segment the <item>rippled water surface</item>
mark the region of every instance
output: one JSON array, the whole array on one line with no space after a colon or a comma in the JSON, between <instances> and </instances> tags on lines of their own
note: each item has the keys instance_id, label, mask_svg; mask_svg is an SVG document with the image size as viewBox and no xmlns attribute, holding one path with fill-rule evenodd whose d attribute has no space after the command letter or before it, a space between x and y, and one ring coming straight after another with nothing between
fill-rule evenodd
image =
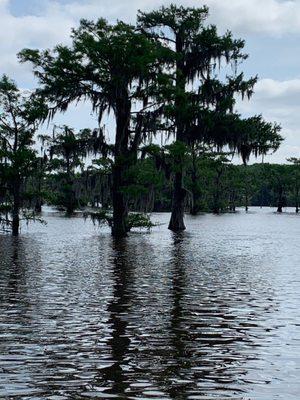
<instances>
[{"instance_id":1,"label":"rippled water surface","mask_svg":"<svg viewBox=\"0 0 300 400\"><path fill-rule=\"evenodd\" d=\"M247 215L243 212L219 216L207 215L187 218L188 230L180 235L172 234L165 224L155 228L152 233L134 233L123 241L115 242L108 232L78 218L66 219L55 213L44 213L48 223L47 227L36 224L24 229L19 240L0 235L0 399L49 399L53 400L76 399L253 399L268 400L273 399L298 400L300 396L300 217L290 213L278 215L267 209L253 209ZM154 214L153 220L165 223L169 216L165 214Z\"/></svg>"}]
</instances>

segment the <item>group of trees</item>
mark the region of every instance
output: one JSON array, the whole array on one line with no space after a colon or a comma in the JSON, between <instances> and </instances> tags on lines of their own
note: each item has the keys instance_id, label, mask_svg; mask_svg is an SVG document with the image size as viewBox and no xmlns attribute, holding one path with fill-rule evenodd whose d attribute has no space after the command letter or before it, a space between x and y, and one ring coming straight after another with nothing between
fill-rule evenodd
<instances>
[{"instance_id":1,"label":"group of trees","mask_svg":"<svg viewBox=\"0 0 300 400\"><path fill-rule=\"evenodd\" d=\"M124 237L134 224L128 210L141 207L135 201L148 202L147 210L152 212L150 204L156 201L153 190L151 202L147 191L143 201L142 181L152 180L152 190L162 182L172 188L170 229L174 231L185 230L184 213L187 202L191 199L193 215L200 210L199 199L201 176L213 166L216 172L215 187L219 186L229 153L239 154L246 166L251 154L258 156L277 150L282 140L279 124L266 122L260 115L244 119L234 111L237 96L251 98L257 77L247 79L237 69L248 56L243 53L244 41L234 38L230 32L219 35L215 26L206 24L208 8L188 8L172 5L148 13L138 12L136 26L120 22L111 25L105 20L92 21L82 20L78 28L72 30L70 46L58 45L53 49L44 51L25 49L19 53L20 62L31 62L39 84L32 94L23 93L5 75L0 82L0 180L1 224L12 227L14 236L19 232L19 218L34 219L36 214L24 210L40 210L42 199L51 202L51 196L71 214L78 205L79 194L75 190L81 190L85 180L85 197L93 204L101 203L104 212L99 213L111 226L113 236ZM38 138L42 146L41 156L37 156L33 143L39 124L54 119L57 113L66 111L70 105L81 100L89 101L93 112L97 115L99 126L94 130L85 129L77 133L69 127L56 128L51 136L42 135ZM115 131L110 133L110 141L105 136L103 126L109 113L114 118ZM91 200L93 182L99 184L101 198ZM168 144L160 147L153 144L157 135L165 136ZM215 192L213 211L223 209L218 204L220 196ZM92 166L85 164L93 158Z\"/></svg>"},{"instance_id":2,"label":"group of trees","mask_svg":"<svg viewBox=\"0 0 300 400\"><path fill-rule=\"evenodd\" d=\"M243 207L247 211L250 206L263 206L276 207L277 212L281 213L284 207L295 207L295 212L299 213L299 191L300 177L299 160L294 161L290 164L255 164L247 166L243 165L234 165L228 162L228 159L222 156L213 160L199 159L198 175L195 201L190 203L191 207L187 203L187 207L193 215L195 212L208 211L216 213L231 211L229 212L235 212L237 207ZM186 187L193 191L194 187L187 174Z\"/></svg>"},{"instance_id":3,"label":"group of trees","mask_svg":"<svg viewBox=\"0 0 300 400\"><path fill-rule=\"evenodd\" d=\"M263 206L276 207L278 212L282 212L284 206L295 207L295 212L299 212L300 169L298 164L255 164L247 166L231 164L228 156L221 154L206 155L193 160L191 155L186 156L185 173L183 184L187 194L184 203L184 212L196 215L202 212L212 212L216 214L227 212L235 212L237 208L243 207L247 211L250 206ZM173 161L166 156L163 163L155 157L139 158L135 166L131 168L127 177L128 184L124 193L129 210L134 210L138 213L170 212L172 204L173 178ZM100 168L96 164L74 174L72 185L73 190L74 208L85 210L93 209L94 218L103 216L103 210L109 210L112 206L112 178L111 167ZM64 180L57 174L50 173L44 180L43 184L44 202L66 211L69 203L69 198L66 194Z\"/></svg>"}]
</instances>

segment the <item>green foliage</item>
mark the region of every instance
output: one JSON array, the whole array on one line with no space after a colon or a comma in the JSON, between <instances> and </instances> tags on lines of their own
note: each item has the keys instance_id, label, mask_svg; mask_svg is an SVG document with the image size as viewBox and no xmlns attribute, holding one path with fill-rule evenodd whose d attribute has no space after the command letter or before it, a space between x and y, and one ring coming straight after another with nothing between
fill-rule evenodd
<instances>
[{"instance_id":1,"label":"green foliage","mask_svg":"<svg viewBox=\"0 0 300 400\"><path fill-rule=\"evenodd\" d=\"M55 127L52 136L40 136L43 146L46 146L49 155L48 168L48 172L52 174L54 173L58 175L57 177L59 182L56 195L52 196L52 204L54 204L65 209L68 214L72 214L79 203L74 190L74 181L77 169L83 168L85 156L94 151L95 141L99 141L99 137L98 133L89 129L84 129L76 133L74 130L67 126Z\"/></svg>"},{"instance_id":2,"label":"green foliage","mask_svg":"<svg viewBox=\"0 0 300 400\"><path fill-rule=\"evenodd\" d=\"M127 218L127 227L129 231L135 228L144 229L150 230L153 227L158 226L152 222L149 215L141 213L130 213ZM101 210L94 212L84 212L84 219L90 217L94 224L96 223L102 225L109 224L107 225L112 226L113 222L113 218L111 212L106 210Z\"/></svg>"},{"instance_id":3,"label":"green foliage","mask_svg":"<svg viewBox=\"0 0 300 400\"><path fill-rule=\"evenodd\" d=\"M156 226L156 224L152 223L149 215L147 215L139 213L130 213L128 216L127 220L127 224L129 229L130 230L134 228L140 228L140 229L144 228L150 230L151 228Z\"/></svg>"},{"instance_id":4,"label":"green foliage","mask_svg":"<svg viewBox=\"0 0 300 400\"><path fill-rule=\"evenodd\" d=\"M131 120L132 122L138 124L139 128L132 143L140 142L143 131L140 124L144 125L149 123L151 114L147 110L149 106L147 99L152 90L153 80L162 73L160 63L164 58L165 48L150 40L142 33L137 31L134 26L119 22L113 26L109 24L103 18L95 22L82 20L79 27L72 32L72 43L70 47L60 45L49 51L40 52L37 50L25 49L18 55L22 62L30 61L33 65L35 74L38 78L40 83L39 94L47 98L51 105L48 116L53 117L56 111L65 111L71 102L83 99L90 99L93 109L98 114L99 124L105 112L112 110L116 113L121 102L124 107L130 106L129 99L141 100L147 108L140 114Z\"/></svg>"},{"instance_id":5,"label":"green foliage","mask_svg":"<svg viewBox=\"0 0 300 400\"><path fill-rule=\"evenodd\" d=\"M36 152L32 147L34 143L33 137L35 133L39 123L47 112L47 108L42 100L31 94L20 91L14 82L5 75L0 79L0 185L1 189L0 203L4 204L0 212L1 225L12 229L14 235L18 234L20 220L25 219L26 221L36 219L33 213L28 214L26 199L25 181L35 174L37 158Z\"/></svg>"},{"instance_id":6,"label":"green foliage","mask_svg":"<svg viewBox=\"0 0 300 400\"><path fill-rule=\"evenodd\" d=\"M207 25L208 9L204 7L200 8L192 8L173 5L147 13L139 11L138 18L138 26L148 35L170 51L173 57L168 60L167 69L171 84L164 86L165 110L165 116L173 122L166 125L172 127L177 139L183 142L198 141L204 141L208 143L219 143L220 133L215 129L207 129L209 124L216 125L215 119L225 118L227 113L231 114L237 95L251 97L256 78L245 80L242 74L238 74L236 70L238 64L248 57L242 53L244 41L233 38L230 31L223 35L219 35L215 26ZM220 74L220 67L227 64L233 66L233 74L225 79L216 77ZM226 145L229 141L224 140L222 145Z\"/></svg>"},{"instance_id":7,"label":"green foliage","mask_svg":"<svg viewBox=\"0 0 300 400\"><path fill-rule=\"evenodd\" d=\"M162 187L163 183L162 172L158 171L152 159L147 157L145 160L140 160L128 170L127 175L128 184L126 187L122 188L123 192L132 197L136 197L142 194L147 194L153 185L158 189Z\"/></svg>"}]
</instances>

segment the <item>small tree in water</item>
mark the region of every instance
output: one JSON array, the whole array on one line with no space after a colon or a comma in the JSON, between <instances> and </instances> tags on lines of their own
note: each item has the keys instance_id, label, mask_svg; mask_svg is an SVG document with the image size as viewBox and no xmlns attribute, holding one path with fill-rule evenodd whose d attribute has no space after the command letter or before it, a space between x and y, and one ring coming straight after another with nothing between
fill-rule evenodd
<instances>
[{"instance_id":1,"label":"small tree in water","mask_svg":"<svg viewBox=\"0 0 300 400\"><path fill-rule=\"evenodd\" d=\"M36 162L36 152L32 149L33 141L33 137L37 129L40 119L46 112L44 105L33 96L26 96L19 90L14 82L10 80L7 76L3 76L0 81L0 164L2 193L1 194L0 222L3 227L8 227L14 236L19 235L20 219L35 219L34 214L25 211L24 197L25 191L25 179L34 173L34 169Z\"/></svg>"},{"instance_id":2,"label":"small tree in water","mask_svg":"<svg viewBox=\"0 0 300 400\"><path fill-rule=\"evenodd\" d=\"M76 168L82 167L85 156L86 157L92 146L98 138L97 130L93 132L89 129L84 129L76 133L74 130L67 126L55 127L52 136L40 136L41 141L48 146L49 158L49 169L58 173L59 181L59 188L61 193L58 197L57 204L65 209L67 215L72 215L75 209L78 205L78 201L75 194L74 185L75 176L76 172Z\"/></svg>"},{"instance_id":3,"label":"small tree in water","mask_svg":"<svg viewBox=\"0 0 300 400\"><path fill-rule=\"evenodd\" d=\"M284 140L280 133L281 131L281 126L276 123L271 123L264 120L260 114L252 117L244 119L239 119L233 131L233 135L237 137L233 142L233 146L241 156L245 168L244 175L245 210L248 211L249 201L249 193L253 185L251 182L251 176L247 173L246 168L251 155L255 157L262 155L263 157L269 153L275 153L278 149L282 141Z\"/></svg>"}]
</instances>

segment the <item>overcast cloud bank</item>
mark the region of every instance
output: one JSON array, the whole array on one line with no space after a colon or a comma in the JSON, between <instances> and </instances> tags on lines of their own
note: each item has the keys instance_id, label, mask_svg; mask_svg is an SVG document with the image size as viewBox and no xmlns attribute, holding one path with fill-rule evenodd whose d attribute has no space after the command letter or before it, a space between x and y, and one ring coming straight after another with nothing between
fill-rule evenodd
<instances>
[{"instance_id":1,"label":"overcast cloud bank","mask_svg":"<svg viewBox=\"0 0 300 400\"><path fill-rule=\"evenodd\" d=\"M28 6L36 4L36 13L31 11L28 15L12 13L10 0L0 0L0 49L1 53L0 64L0 73L7 73L23 87L33 87L34 83L30 65L19 65L15 54L24 47L41 48L49 48L60 42L68 43L71 28L76 25L81 18L96 18L101 16L111 20L121 19L133 22L138 9L148 10L170 2L153 0L132 0L128 3L122 0L90 0L61 2L44 0L38 3L33 0L27 0ZM208 0L202 3L197 0L182 0L181 4L189 6L198 6L202 4L207 4L211 11L210 21L217 24L221 31L228 28L233 30L234 34L243 37L249 37L258 41L266 37L278 38L286 36L287 44L290 37L300 36L300 1L252 0ZM261 79L256 86L255 94L250 102L238 103L238 110L246 115L257 114L263 114L265 118L281 123L286 141L278 153L269 159L275 162L284 162L287 156L300 156L300 136L297 129L300 124L300 74L293 79L286 79L282 70L282 80L272 78L272 66L270 66L270 74L268 79ZM79 113L71 112L67 116L58 118L76 127L79 122L80 128L85 118L87 121L89 117L88 107L84 106ZM253 75L259 72L259 59L257 63L258 70L253 71Z\"/></svg>"}]
</instances>

